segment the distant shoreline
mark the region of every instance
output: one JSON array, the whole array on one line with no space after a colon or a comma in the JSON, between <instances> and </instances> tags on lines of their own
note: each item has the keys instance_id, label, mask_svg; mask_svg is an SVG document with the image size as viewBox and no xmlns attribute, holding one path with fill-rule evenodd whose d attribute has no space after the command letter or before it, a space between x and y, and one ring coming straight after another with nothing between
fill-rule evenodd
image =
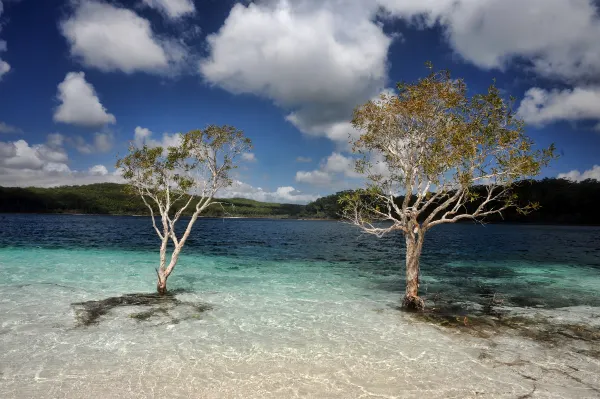
<instances>
[{"instance_id":1,"label":"distant shoreline","mask_svg":"<svg viewBox=\"0 0 600 399\"><path fill-rule=\"evenodd\" d=\"M139 217L152 217L148 214L120 214L98 213L87 213L65 212L0 212L0 216L3 215L54 215L77 216L116 216ZM254 216L201 216L198 218L205 219L261 219L284 220L294 220L317 221L338 221L341 219L327 218L317 218L295 217L285 217L276 215ZM181 217L190 217L188 214ZM158 215L154 216L158 218Z\"/></svg>"},{"instance_id":2,"label":"distant shoreline","mask_svg":"<svg viewBox=\"0 0 600 399\"><path fill-rule=\"evenodd\" d=\"M286 217L282 217L277 215L271 216L199 216L200 219L238 219L261 220L304 221L342 221L341 219L327 218ZM147 214L117 214L95 213L81 213L59 212L0 212L0 217L4 215L53 215L76 216L113 216L136 217L152 217ZM523 222L507 221L503 222L491 221L483 223L483 228L486 225L507 225L530 226L551 226L574 227L600 227L600 224L583 224L567 223L545 222ZM470 221L454 223L457 224L479 224L481 223Z\"/></svg>"}]
</instances>

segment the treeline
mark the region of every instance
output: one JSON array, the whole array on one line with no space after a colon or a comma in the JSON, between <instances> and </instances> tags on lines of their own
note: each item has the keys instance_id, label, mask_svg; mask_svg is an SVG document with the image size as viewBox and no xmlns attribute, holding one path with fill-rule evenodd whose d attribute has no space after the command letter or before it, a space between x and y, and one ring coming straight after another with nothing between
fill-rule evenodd
<instances>
[{"instance_id":1,"label":"treeline","mask_svg":"<svg viewBox=\"0 0 600 399\"><path fill-rule=\"evenodd\" d=\"M513 209L506 210L502 215L489 216L485 220L489 222L500 222L558 224L600 225L600 182L595 180L586 180L578 183L562 179L545 179L522 182L514 190L518 197L518 202L523 205L529 202L539 202L540 208L528 214L522 214ZM320 198L306 206L306 213L319 218L338 218L340 210L339 197L346 192L340 192L332 195ZM404 197L397 197L398 204L402 203ZM469 205L474 208L478 202Z\"/></svg>"},{"instance_id":2,"label":"treeline","mask_svg":"<svg viewBox=\"0 0 600 399\"><path fill-rule=\"evenodd\" d=\"M129 193L125 185L112 183L102 183L80 186L66 186L51 188L12 188L0 187L0 212L7 213L71 213L94 214L133 215L148 215L149 211L139 196ZM270 217L293 218L297 217L305 210L303 205L267 203L246 199L235 198L218 200L224 203L210 206L202 216L213 217L233 216L248 217Z\"/></svg>"},{"instance_id":3,"label":"treeline","mask_svg":"<svg viewBox=\"0 0 600 399\"><path fill-rule=\"evenodd\" d=\"M146 215L150 213L140 198L128 192L125 185L110 183L103 183L81 186L67 186L52 188L8 188L0 187L0 213L81 213L85 214ZM504 212L502 216L496 215L485 219L490 222L541 223L600 225L600 182L592 179L577 183L562 179L543 179L545 180L522 182L515 190L521 203L536 202L540 204L540 209L525 215L519 213L512 209ZM306 205L268 203L238 198L221 200L226 204L211 206L204 215L210 217L237 216L246 217L300 218L339 219L340 208L339 199L344 192L339 192L319 199ZM398 203L402 201L404 197L398 197Z\"/></svg>"}]
</instances>

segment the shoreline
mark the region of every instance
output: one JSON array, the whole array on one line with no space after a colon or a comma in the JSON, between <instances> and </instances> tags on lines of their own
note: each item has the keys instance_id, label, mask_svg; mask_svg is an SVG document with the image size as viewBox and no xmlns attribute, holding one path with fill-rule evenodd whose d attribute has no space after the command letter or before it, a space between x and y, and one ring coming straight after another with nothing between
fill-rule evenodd
<instances>
[{"instance_id":1,"label":"shoreline","mask_svg":"<svg viewBox=\"0 0 600 399\"><path fill-rule=\"evenodd\" d=\"M274 215L266 215L264 216L199 216L199 219L238 219L261 220L281 220L312 221L342 221L342 219L328 218L289 217ZM466 221L454 223L457 224L481 224L485 227L487 225L504 225L527 226L553 226L576 227L600 227L600 224L586 224L566 223L544 222L516 222L512 221L500 222L486 222L482 223ZM121 214L99 213L86 213L64 212L0 212L0 218L4 215L60 215L83 216L141 217L150 217L150 214ZM190 217L186 215L182 217Z\"/></svg>"}]
</instances>

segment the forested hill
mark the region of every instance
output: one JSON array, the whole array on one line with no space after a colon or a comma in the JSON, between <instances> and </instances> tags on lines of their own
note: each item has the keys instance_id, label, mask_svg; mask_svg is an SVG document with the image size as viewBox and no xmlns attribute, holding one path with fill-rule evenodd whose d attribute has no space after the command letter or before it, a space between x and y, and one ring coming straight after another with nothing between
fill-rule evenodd
<instances>
[{"instance_id":1,"label":"forested hill","mask_svg":"<svg viewBox=\"0 0 600 399\"><path fill-rule=\"evenodd\" d=\"M578 183L562 179L543 179L545 180L523 182L515 189L520 203L535 202L539 203L540 209L526 215L520 214L514 210L509 209L503 213L502 218L498 215L486 218L486 222L502 222L556 224L600 225L600 182L596 180L588 180ZM337 193L319 199L307 205L305 212L318 218L334 218L340 212L339 197L342 193ZM403 196L397 199L399 204L403 201Z\"/></svg>"},{"instance_id":2,"label":"forested hill","mask_svg":"<svg viewBox=\"0 0 600 399\"><path fill-rule=\"evenodd\" d=\"M133 215L145 215L150 213L139 196L128 193L125 185L112 183L101 183L81 186L67 186L51 188L12 188L0 187L0 212L5 213L67 213ZM213 217L230 216L263 217L297 217L306 208L301 205L258 202L253 200L238 198L222 199L228 203L222 206L216 205L209 207L203 216Z\"/></svg>"},{"instance_id":3,"label":"forested hill","mask_svg":"<svg viewBox=\"0 0 600 399\"><path fill-rule=\"evenodd\" d=\"M124 185L111 183L104 183L81 186L68 186L52 188L8 188L0 187L0 212L33 213L78 213L101 214L127 214L144 215L149 213L140 198L127 192ZM546 179L523 183L516 189L521 202L531 201L540 203L541 208L527 215L523 215L511 210L504 212L503 217L488 218L487 221L494 222L505 221L509 222L600 225L600 182L591 180L575 183L561 179ZM210 207L204 216L215 217L229 216L291 218L337 218L339 210L338 200L341 192L317 200L306 205L267 203L238 198L221 200L229 205Z\"/></svg>"}]
</instances>

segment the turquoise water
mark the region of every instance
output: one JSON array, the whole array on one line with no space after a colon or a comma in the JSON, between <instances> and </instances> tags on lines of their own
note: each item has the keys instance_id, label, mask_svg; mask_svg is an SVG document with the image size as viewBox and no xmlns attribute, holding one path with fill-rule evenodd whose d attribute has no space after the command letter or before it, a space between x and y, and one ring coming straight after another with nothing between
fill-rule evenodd
<instances>
[{"instance_id":1,"label":"turquoise water","mask_svg":"<svg viewBox=\"0 0 600 399\"><path fill-rule=\"evenodd\" d=\"M417 321L395 309L402 293L402 237L377 238L362 235L350 226L335 222L226 219L200 220L168 285L182 302L211 304L212 310L195 315L183 306L141 321L129 316L141 309L117 307L101 317L98 324L79 326L73 303L154 290L157 242L148 218L129 217L36 215L0 215L0 316L0 397L228 397L319 398L399 397L519 397L535 390L533 397L600 397L599 362L581 342L553 348L519 336L503 335L485 339L459 334ZM600 228L492 225L457 225L440 228L428 237L423 258L422 290L427 298L458 299L476 308L495 294L509 310L539 313L559 319L600 325Z\"/></svg>"}]
</instances>

